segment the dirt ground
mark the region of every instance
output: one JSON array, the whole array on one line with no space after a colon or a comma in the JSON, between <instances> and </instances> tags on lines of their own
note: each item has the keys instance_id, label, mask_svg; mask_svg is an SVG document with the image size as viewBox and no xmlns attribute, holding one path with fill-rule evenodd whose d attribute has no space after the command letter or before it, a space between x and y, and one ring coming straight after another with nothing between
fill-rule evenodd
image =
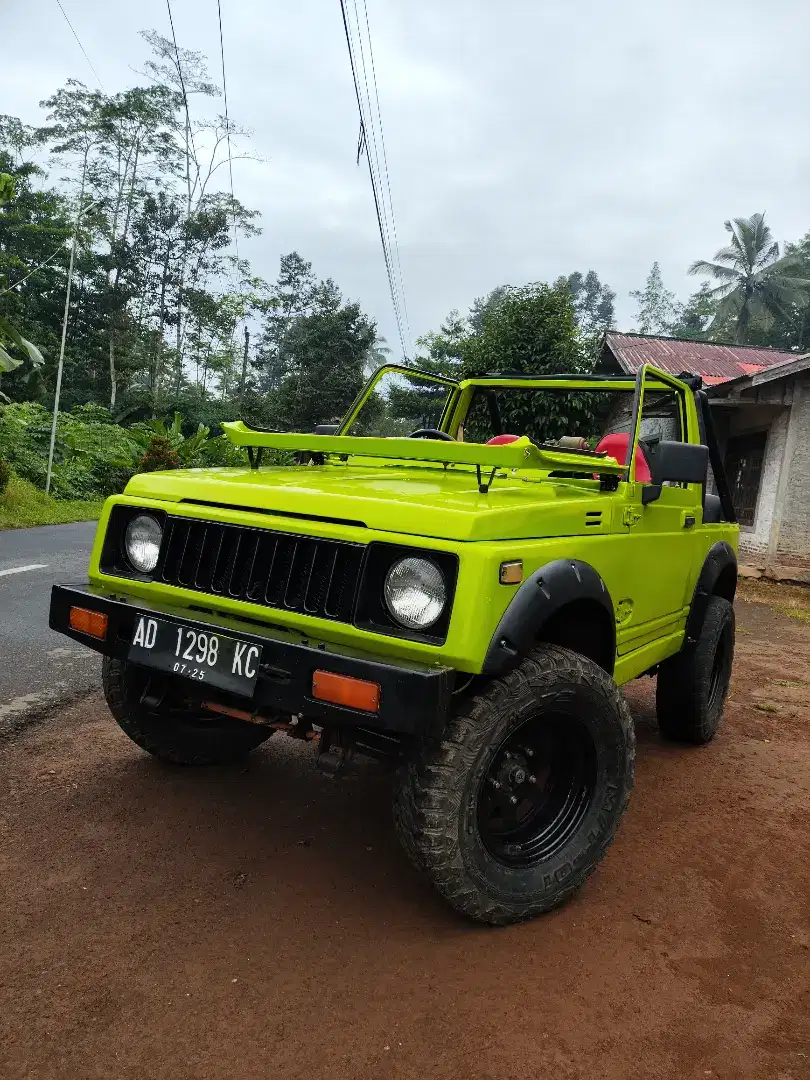
<instances>
[{"instance_id":1,"label":"dirt ground","mask_svg":"<svg viewBox=\"0 0 810 1080\"><path fill-rule=\"evenodd\" d=\"M576 899L560 912L504 931L473 926L447 910L406 863L394 840L389 811L389 778L373 765L333 782L313 770L310 750L278 735L244 769L194 771L162 767L127 742L96 696L0 746L0 1077L202 1080L206 1078L481 1078L747 1078L789 1080L810 1077L810 624L760 602L742 601L733 691L723 731L707 749L687 749L663 744L655 727L650 679L628 689L640 739L635 794L610 856Z\"/></svg>"}]
</instances>

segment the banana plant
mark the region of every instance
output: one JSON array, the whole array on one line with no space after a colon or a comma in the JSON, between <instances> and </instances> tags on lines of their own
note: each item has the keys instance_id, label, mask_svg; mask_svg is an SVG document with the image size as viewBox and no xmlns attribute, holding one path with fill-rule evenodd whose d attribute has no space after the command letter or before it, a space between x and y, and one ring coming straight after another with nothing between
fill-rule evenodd
<instances>
[{"instance_id":1,"label":"banana plant","mask_svg":"<svg viewBox=\"0 0 810 1080\"><path fill-rule=\"evenodd\" d=\"M7 318L0 316L0 376L16 369L24 362L20 353L26 354L33 368L37 368L43 365L44 359L40 351L33 343L22 337L13 325ZM8 402L8 397L0 391L0 400ZM16 349L16 354L9 351L6 345Z\"/></svg>"},{"instance_id":2,"label":"banana plant","mask_svg":"<svg viewBox=\"0 0 810 1080\"><path fill-rule=\"evenodd\" d=\"M26 354L33 368L41 367L45 360L38 348L22 336L7 318L0 316L0 376L18 368L23 362L23 357L19 353ZM0 206L14 197L14 186L13 179L8 173L0 173ZM8 402L9 398L0 391L0 401ZM17 354L8 351L7 345L16 350Z\"/></svg>"}]
</instances>

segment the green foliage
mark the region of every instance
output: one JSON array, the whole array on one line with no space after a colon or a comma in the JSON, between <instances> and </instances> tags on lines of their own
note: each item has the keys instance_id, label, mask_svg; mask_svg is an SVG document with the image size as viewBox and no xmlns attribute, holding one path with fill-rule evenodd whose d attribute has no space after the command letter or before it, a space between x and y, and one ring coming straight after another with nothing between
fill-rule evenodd
<instances>
[{"instance_id":1,"label":"green foliage","mask_svg":"<svg viewBox=\"0 0 810 1080\"><path fill-rule=\"evenodd\" d=\"M741 218L726 221L724 225L731 238L730 244L716 252L714 261L698 260L690 266L689 273L713 278L720 283L706 293L718 304L711 327L713 332L725 323L733 323L735 343L748 343L752 319L767 327L789 316L791 308L807 308L810 292L810 275L803 253L792 248L780 257L780 249L765 221L765 213L757 213L747 219Z\"/></svg>"},{"instance_id":2,"label":"green foliage","mask_svg":"<svg viewBox=\"0 0 810 1080\"><path fill-rule=\"evenodd\" d=\"M20 334L14 325L7 317L0 315L0 373L7 373L22 365L24 356L28 358L32 366L36 368L42 365L44 361L41 353L38 348ZM10 173L0 172L0 207L13 199L15 191L14 177ZM9 400L5 394L0 393L0 400ZM5 277L0 274L0 284L4 283Z\"/></svg>"},{"instance_id":3,"label":"green foliage","mask_svg":"<svg viewBox=\"0 0 810 1080\"><path fill-rule=\"evenodd\" d=\"M477 301L466 323L454 312L438 333L419 340L429 355L417 357L417 366L455 377L473 377L495 372L523 375L590 372L594 363L590 340L579 325L575 304L575 292L587 291L585 280L560 278L554 286L538 283L519 288L501 287L482 300ZM602 403L602 394L569 392L541 394L529 393L503 394L498 401L503 430L518 434L529 433L538 441L549 441L567 434L589 434L596 430L596 413ZM489 416L483 401L478 432L475 409L468 418L465 438L489 437ZM607 319L613 295L593 276L589 282L595 311L603 301L602 315Z\"/></svg>"},{"instance_id":4,"label":"green foliage","mask_svg":"<svg viewBox=\"0 0 810 1080\"><path fill-rule=\"evenodd\" d=\"M595 353L598 341L602 333L615 325L615 313L614 302L617 294L606 285L602 283L595 271L591 269L584 275L578 271L555 281L555 288L566 287L571 294L577 323L590 351Z\"/></svg>"},{"instance_id":5,"label":"green foliage","mask_svg":"<svg viewBox=\"0 0 810 1080\"><path fill-rule=\"evenodd\" d=\"M0 494L6 491L11 477L11 469L8 463L2 458L0 458Z\"/></svg>"},{"instance_id":6,"label":"green foliage","mask_svg":"<svg viewBox=\"0 0 810 1080\"><path fill-rule=\"evenodd\" d=\"M670 334L678 316L679 312L674 293L664 287L659 263L655 261L647 278L644 289L631 291L630 296L636 300L639 308L637 317L638 331L643 334Z\"/></svg>"},{"instance_id":7,"label":"green foliage","mask_svg":"<svg viewBox=\"0 0 810 1080\"><path fill-rule=\"evenodd\" d=\"M715 317L717 306L716 301L712 298L709 283L704 283L699 290L691 296L685 305L681 306L676 319L669 329L669 333L675 337L690 339L709 339L709 327Z\"/></svg>"},{"instance_id":8,"label":"green foliage","mask_svg":"<svg viewBox=\"0 0 810 1080\"><path fill-rule=\"evenodd\" d=\"M73 499L94 499L120 491L133 471L139 447L125 430L105 419L83 417L81 408L78 413L60 412L57 425L52 483L52 492L56 498ZM44 489L52 418L50 412L37 403L28 402L0 406L0 455L6 458L18 474L39 487Z\"/></svg>"},{"instance_id":9,"label":"green foliage","mask_svg":"<svg viewBox=\"0 0 810 1080\"><path fill-rule=\"evenodd\" d=\"M0 172L0 206L9 201L14 196L14 177L7 173Z\"/></svg>"},{"instance_id":10,"label":"green foliage","mask_svg":"<svg viewBox=\"0 0 810 1080\"><path fill-rule=\"evenodd\" d=\"M208 439L200 449L199 458L199 464L203 467L244 467L247 459L245 450L233 444L225 435Z\"/></svg>"},{"instance_id":11,"label":"green foliage","mask_svg":"<svg viewBox=\"0 0 810 1080\"><path fill-rule=\"evenodd\" d=\"M459 346L466 375L478 376L491 372L506 372L524 374L542 374L585 371L588 365L583 353L570 292L564 287L554 287L544 284L535 284L520 288L510 289L497 306L484 314L482 333L469 335Z\"/></svg>"},{"instance_id":12,"label":"green foliage","mask_svg":"<svg viewBox=\"0 0 810 1080\"><path fill-rule=\"evenodd\" d=\"M209 428L201 424L191 436L185 436L183 429L183 418L179 412L175 412L170 423L162 419L153 419L149 421L134 424L130 430L130 435L147 453L151 451L156 443L169 448L177 459L178 464L165 466L166 468L193 467L203 463L203 448L208 440ZM153 471L140 465L141 471Z\"/></svg>"},{"instance_id":13,"label":"green foliage","mask_svg":"<svg viewBox=\"0 0 810 1080\"><path fill-rule=\"evenodd\" d=\"M168 437L159 435L154 435L149 439L145 451L138 464L138 471L143 472L150 472L177 469L181 467L183 463L179 454Z\"/></svg>"},{"instance_id":14,"label":"green foliage","mask_svg":"<svg viewBox=\"0 0 810 1080\"><path fill-rule=\"evenodd\" d=\"M271 395L269 409L273 422L283 430L311 431L315 425L340 419L363 385L365 360L376 339L376 324L362 313L357 303L345 302L334 283L328 280L320 283L311 313L296 318L289 327L285 340L286 369L277 390Z\"/></svg>"}]
</instances>

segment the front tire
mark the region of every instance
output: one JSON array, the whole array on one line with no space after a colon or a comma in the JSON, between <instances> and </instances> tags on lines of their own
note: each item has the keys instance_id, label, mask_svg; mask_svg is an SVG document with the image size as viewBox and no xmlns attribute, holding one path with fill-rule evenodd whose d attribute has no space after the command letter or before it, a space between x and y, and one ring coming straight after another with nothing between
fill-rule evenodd
<instances>
[{"instance_id":1,"label":"front tire","mask_svg":"<svg viewBox=\"0 0 810 1080\"><path fill-rule=\"evenodd\" d=\"M513 672L491 681L483 691L461 703L440 742L427 742L405 768L395 795L394 814L397 831L407 853L451 906L478 921L504 926L555 908L570 898L599 863L613 838L627 804L634 777L635 740L632 721L622 695L609 675L588 659L555 645L535 649Z\"/></svg>"},{"instance_id":2,"label":"front tire","mask_svg":"<svg viewBox=\"0 0 810 1080\"><path fill-rule=\"evenodd\" d=\"M660 666L657 678L656 704L659 727L663 735L673 740L701 745L710 742L716 734L721 721L728 692L733 662L735 637L735 617L732 603L720 596L712 596L709 601L701 633L696 643L667 660Z\"/></svg>"},{"instance_id":3,"label":"front tire","mask_svg":"<svg viewBox=\"0 0 810 1080\"><path fill-rule=\"evenodd\" d=\"M105 697L110 711L126 735L143 750L164 761L185 765L223 765L241 761L272 734L271 730L248 722L207 713L188 702L168 700L156 708L148 708L141 700L150 677L147 669L105 656L102 671L102 681Z\"/></svg>"}]
</instances>

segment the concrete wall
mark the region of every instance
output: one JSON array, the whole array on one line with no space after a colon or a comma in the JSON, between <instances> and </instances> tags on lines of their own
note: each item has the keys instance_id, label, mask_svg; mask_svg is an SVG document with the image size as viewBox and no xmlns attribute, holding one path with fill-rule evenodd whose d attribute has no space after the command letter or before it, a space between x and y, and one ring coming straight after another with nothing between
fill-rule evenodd
<instances>
[{"instance_id":1,"label":"concrete wall","mask_svg":"<svg viewBox=\"0 0 810 1080\"><path fill-rule=\"evenodd\" d=\"M759 491L753 526L741 526L740 541L741 552L761 557L767 556L776 504L780 472L782 465L790 418L790 409L768 405L745 405L733 409L727 419L723 451L728 438L766 430L767 438Z\"/></svg>"},{"instance_id":2,"label":"concrete wall","mask_svg":"<svg viewBox=\"0 0 810 1080\"><path fill-rule=\"evenodd\" d=\"M783 555L804 557L810 559L810 373L795 377L793 392L793 402L785 466L786 472L782 487L778 529L774 529L769 555L773 558Z\"/></svg>"}]
</instances>

